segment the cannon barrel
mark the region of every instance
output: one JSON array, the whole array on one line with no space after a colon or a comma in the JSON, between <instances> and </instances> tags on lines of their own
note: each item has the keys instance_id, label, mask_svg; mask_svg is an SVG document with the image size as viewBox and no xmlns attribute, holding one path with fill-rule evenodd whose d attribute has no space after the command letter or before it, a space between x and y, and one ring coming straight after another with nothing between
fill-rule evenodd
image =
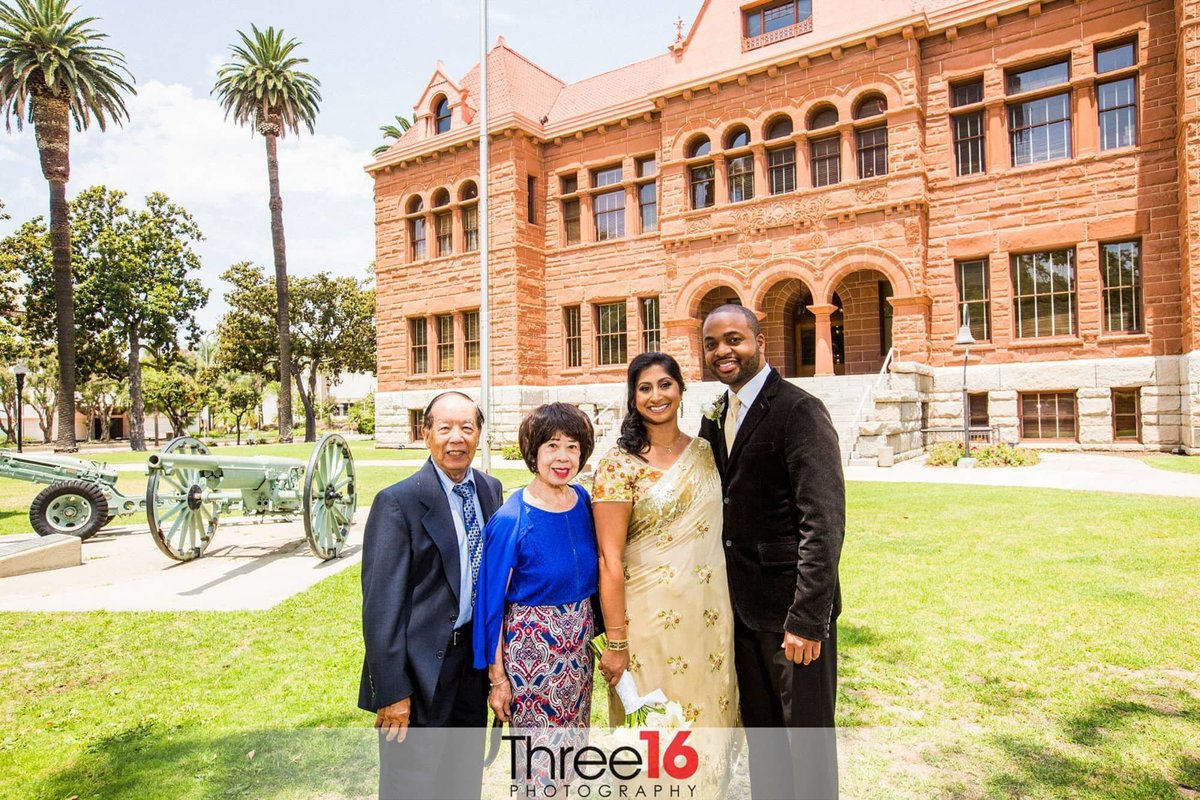
<instances>
[{"instance_id":1,"label":"cannon barrel","mask_svg":"<svg viewBox=\"0 0 1200 800\"><path fill-rule=\"evenodd\" d=\"M288 477L290 473L302 474L306 463L297 459L263 456L242 456L196 455L170 452L152 454L147 461L148 473L195 470L205 477L213 477L219 479L222 489L253 489L258 487L266 480Z\"/></svg>"},{"instance_id":2,"label":"cannon barrel","mask_svg":"<svg viewBox=\"0 0 1200 800\"><path fill-rule=\"evenodd\" d=\"M53 454L20 454L9 451L0 451L0 476L36 483L54 483L66 480L79 480L90 481L109 486L115 486L118 476L117 472L98 462Z\"/></svg>"}]
</instances>

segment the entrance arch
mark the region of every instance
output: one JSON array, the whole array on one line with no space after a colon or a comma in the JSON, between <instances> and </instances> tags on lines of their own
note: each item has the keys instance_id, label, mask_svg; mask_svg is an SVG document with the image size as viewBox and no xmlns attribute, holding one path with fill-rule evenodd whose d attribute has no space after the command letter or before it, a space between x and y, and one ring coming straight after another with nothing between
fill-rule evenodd
<instances>
[{"instance_id":1,"label":"entrance arch","mask_svg":"<svg viewBox=\"0 0 1200 800\"><path fill-rule=\"evenodd\" d=\"M785 377L808 377L817 374L818 330L818 318L809 308L814 305L814 294L810 286L801 278L791 277L779 281L769 287L763 296L763 330L766 337L766 353L768 362ZM829 326L828 342L833 362L833 370L837 375L843 372L845 344L841 298L835 294L832 302L837 308L828 314Z\"/></svg>"},{"instance_id":2,"label":"entrance arch","mask_svg":"<svg viewBox=\"0 0 1200 800\"><path fill-rule=\"evenodd\" d=\"M895 289L888 275L874 268L864 268L847 273L832 287L831 304L838 309L831 316L831 324L840 324L842 330L840 352L835 337L834 344L834 366L836 374L867 374L879 371L892 344L892 330L893 310L889 298L895 295Z\"/></svg>"},{"instance_id":3,"label":"entrance arch","mask_svg":"<svg viewBox=\"0 0 1200 800\"><path fill-rule=\"evenodd\" d=\"M736 290L726 285L722 285L709 290L702 298L699 304L697 313L698 327L702 326L707 315L720 306L728 304L743 305L741 298ZM702 370L702 380L707 381L717 380L715 374L705 365ZM703 364L703 345L701 341L700 346L701 361Z\"/></svg>"}]
</instances>

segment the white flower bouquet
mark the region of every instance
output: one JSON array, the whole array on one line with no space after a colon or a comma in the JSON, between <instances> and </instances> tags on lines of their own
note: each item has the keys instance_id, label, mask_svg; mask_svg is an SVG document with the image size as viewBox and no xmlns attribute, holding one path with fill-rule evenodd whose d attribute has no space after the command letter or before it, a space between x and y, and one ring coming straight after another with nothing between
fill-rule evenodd
<instances>
[{"instance_id":1,"label":"white flower bouquet","mask_svg":"<svg viewBox=\"0 0 1200 800\"><path fill-rule=\"evenodd\" d=\"M683 712L678 703L669 702L662 689L656 689L645 695L641 695L631 671L626 670L613 688L626 712L625 726L629 728L646 726L648 722L659 717L663 718L656 723L654 727L679 727L664 722L674 718L670 710L672 706L676 709L678 718L683 720ZM601 634L591 641L591 647L598 657L602 655L607 646L607 638L605 634Z\"/></svg>"}]
</instances>

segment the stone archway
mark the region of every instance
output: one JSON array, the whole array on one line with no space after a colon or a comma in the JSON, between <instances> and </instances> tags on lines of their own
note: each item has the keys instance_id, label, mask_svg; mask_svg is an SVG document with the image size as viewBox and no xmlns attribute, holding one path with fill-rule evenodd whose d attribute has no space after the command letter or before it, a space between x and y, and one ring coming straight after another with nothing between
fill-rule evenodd
<instances>
[{"instance_id":1,"label":"stone archway","mask_svg":"<svg viewBox=\"0 0 1200 800\"><path fill-rule=\"evenodd\" d=\"M832 287L831 304L831 328L840 320L842 328L840 354L835 342L832 354L835 374L866 374L879 371L892 344L892 305L889 301L895 291L889 276L874 268L864 268L847 273Z\"/></svg>"},{"instance_id":2,"label":"stone archway","mask_svg":"<svg viewBox=\"0 0 1200 800\"><path fill-rule=\"evenodd\" d=\"M730 286L722 285L710 289L701 299L698 307L697 318L697 324L701 327L706 316L721 305L730 304L744 305L738 292ZM716 380L716 376L705 365L702 370L702 380L707 381ZM701 344L701 356L703 356L703 350Z\"/></svg>"}]
</instances>

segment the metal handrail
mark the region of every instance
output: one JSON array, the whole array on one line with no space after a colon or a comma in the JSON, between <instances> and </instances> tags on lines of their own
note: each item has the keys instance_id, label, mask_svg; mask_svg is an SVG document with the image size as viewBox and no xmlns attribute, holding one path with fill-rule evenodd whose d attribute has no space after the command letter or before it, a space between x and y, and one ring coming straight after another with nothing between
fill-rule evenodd
<instances>
[{"instance_id":1,"label":"metal handrail","mask_svg":"<svg viewBox=\"0 0 1200 800\"><path fill-rule=\"evenodd\" d=\"M890 366L893 362L896 351L894 347L888 350L876 380L864 393L858 405L850 428L852 440L851 444L847 451L847 465L852 458L859 438L859 428L868 399L872 397L888 373Z\"/></svg>"}]
</instances>

